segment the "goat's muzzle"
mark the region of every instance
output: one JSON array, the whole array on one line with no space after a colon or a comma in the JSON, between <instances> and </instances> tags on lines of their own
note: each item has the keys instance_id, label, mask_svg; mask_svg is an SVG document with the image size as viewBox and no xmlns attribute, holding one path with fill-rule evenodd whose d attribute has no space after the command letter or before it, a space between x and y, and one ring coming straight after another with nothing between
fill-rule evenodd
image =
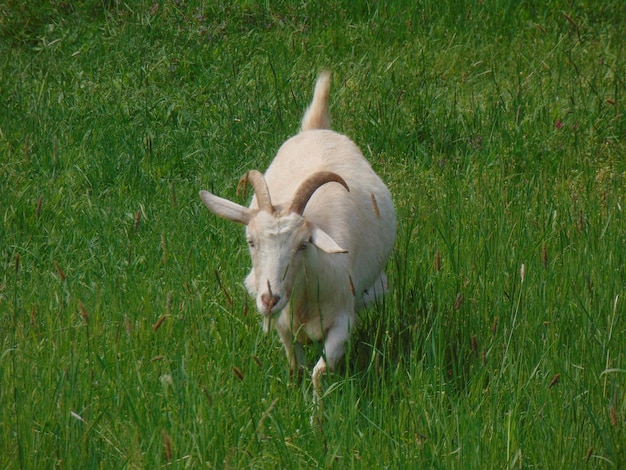
<instances>
[{"instance_id":1,"label":"goat's muzzle","mask_svg":"<svg viewBox=\"0 0 626 470\"><path fill-rule=\"evenodd\" d=\"M261 301L263 305L266 314L270 314L274 306L279 302L281 298L279 295L275 295L271 293L263 293L261 296Z\"/></svg>"}]
</instances>

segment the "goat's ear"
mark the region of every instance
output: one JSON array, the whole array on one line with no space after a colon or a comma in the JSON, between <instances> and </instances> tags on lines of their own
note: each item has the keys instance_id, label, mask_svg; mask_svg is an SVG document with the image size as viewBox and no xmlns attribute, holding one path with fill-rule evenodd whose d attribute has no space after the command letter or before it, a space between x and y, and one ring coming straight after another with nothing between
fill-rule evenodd
<instances>
[{"instance_id":1,"label":"goat's ear","mask_svg":"<svg viewBox=\"0 0 626 470\"><path fill-rule=\"evenodd\" d=\"M349 251L342 248L325 232L317 226L313 225L311 231L311 242L317 247L323 251L327 253L346 253Z\"/></svg>"},{"instance_id":2,"label":"goat's ear","mask_svg":"<svg viewBox=\"0 0 626 470\"><path fill-rule=\"evenodd\" d=\"M228 200L219 197L207 191L200 191L200 197L207 208L212 212L220 217L242 224L247 225L251 219L252 213L250 209Z\"/></svg>"}]
</instances>

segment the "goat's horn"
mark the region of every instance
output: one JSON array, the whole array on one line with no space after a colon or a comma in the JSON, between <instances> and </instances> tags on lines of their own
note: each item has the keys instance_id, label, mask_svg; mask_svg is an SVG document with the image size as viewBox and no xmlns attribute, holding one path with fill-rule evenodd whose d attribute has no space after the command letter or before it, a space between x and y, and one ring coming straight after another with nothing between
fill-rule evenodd
<instances>
[{"instance_id":1,"label":"goat's horn","mask_svg":"<svg viewBox=\"0 0 626 470\"><path fill-rule=\"evenodd\" d=\"M302 215L303 212L309 200L315 191L324 184L331 182L336 182L342 184L349 192L349 187L342 177L335 173L327 171L320 171L312 175L303 182L296 191L294 198L288 211Z\"/></svg>"},{"instance_id":2,"label":"goat's horn","mask_svg":"<svg viewBox=\"0 0 626 470\"><path fill-rule=\"evenodd\" d=\"M271 201L269 191L264 177L258 170L250 170L242 176L238 184L237 193L241 187L249 182L252 186L254 190L259 210L264 210L272 214L274 211Z\"/></svg>"}]
</instances>

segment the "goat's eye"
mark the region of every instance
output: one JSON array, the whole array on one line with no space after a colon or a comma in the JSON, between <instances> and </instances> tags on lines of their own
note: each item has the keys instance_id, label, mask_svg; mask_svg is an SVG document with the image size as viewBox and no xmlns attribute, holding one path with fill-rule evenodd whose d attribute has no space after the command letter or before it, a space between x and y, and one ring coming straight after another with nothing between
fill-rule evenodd
<instances>
[{"instance_id":1,"label":"goat's eye","mask_svg":"<svg viewBox=\"0 0 626 470\"><path fill-rule=\"evenodd\" d=\"M306 242L301 243L298 249L298 251L302 251L306 249L308 245L309 242L308 241Z\"/></svg>"}]
</instances>

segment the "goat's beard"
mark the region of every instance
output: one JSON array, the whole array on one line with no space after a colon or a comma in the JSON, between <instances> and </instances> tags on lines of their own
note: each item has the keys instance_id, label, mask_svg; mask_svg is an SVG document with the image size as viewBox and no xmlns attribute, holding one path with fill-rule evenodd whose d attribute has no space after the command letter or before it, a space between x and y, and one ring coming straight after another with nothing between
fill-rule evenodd
<instances>
[{"instance_id":1,"label":"goat's beard","mask_svg":"<svg viewBox=\"0 0 626 470\"><path fill-rule=\"evenodd\" d=\"M263 317L262 322L263 332L267 334L270 330L272 325L272 315L267 315Z\"/></svg>"},{"instance_id":2,"label":"goat's beard","mask_svg":"<svg viewBox=\"0 0 626 470\"><path fill-rule=\"evenodd\" d=\"M263 332L267 334L271 331L272 327L276 320L276 319L280 312L273 312L262 316L262 324Z\"/></svg>"}]
</instances>

